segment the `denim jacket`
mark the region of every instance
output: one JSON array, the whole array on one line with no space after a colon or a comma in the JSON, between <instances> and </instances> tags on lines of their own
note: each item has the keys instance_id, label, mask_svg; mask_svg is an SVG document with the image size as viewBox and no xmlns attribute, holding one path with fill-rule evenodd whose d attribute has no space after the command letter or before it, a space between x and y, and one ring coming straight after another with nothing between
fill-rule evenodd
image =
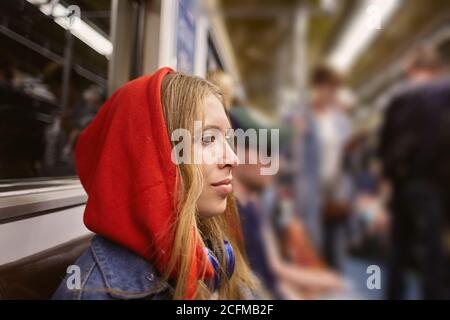
<instances>
[{"instance_id":1,"label":"denim jacket","mask_svg":"<svg viewBox=\"0 0 450 320\"><path fill-rule=\"evenodd\" d=\"M124 299L150 299L154 300L171 299L173 295L173 288L166 282L161 281L155 268L148 261L124 247L114 243L96 234L92 240L90 246L77 260L74 264L80 268L80 288L69 289L68 282L71 283L74 275L69 273L61 283L51 299L59 300L101 300Z\"/></svg>"}]
</instances>

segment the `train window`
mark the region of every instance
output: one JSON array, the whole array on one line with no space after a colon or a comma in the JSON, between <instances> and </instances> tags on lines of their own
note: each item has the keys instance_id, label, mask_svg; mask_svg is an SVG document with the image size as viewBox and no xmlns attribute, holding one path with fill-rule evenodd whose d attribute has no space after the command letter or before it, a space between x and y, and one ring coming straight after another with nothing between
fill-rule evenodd
<instances>
[{"instance_id":1,"label":"train window","mask_svg":"<svg viewBox=\"0 0 450 320\"><path fill-rule=\"evenodd\" d=\"M101 106L106 96L108 61L113 49L109 34L110 26L111 0L88 1L84 0L56 1L42 0L1 0L0 5L0 85L0 179L15 179L72 176L76 174L74 165L73 150L79 132L89 124Z\"/></svg>"}]
</instances>

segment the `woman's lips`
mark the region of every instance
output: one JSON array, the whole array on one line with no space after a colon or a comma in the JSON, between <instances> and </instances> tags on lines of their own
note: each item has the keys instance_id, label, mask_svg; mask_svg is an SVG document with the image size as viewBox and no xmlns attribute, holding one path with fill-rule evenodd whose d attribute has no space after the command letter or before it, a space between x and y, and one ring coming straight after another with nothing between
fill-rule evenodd
<instances>
[{"instance_id":1,"label":"woman's lips","mask_svg":"<svg viewBox=\"0 0 450 320\"><path fill-rule=\"evenodd\" d=\"M233 189L231 184L232 180L230 179L227 179L211 184L217 191L223 194L227 194L231 193Z\"/></svg>"}]
</instances>

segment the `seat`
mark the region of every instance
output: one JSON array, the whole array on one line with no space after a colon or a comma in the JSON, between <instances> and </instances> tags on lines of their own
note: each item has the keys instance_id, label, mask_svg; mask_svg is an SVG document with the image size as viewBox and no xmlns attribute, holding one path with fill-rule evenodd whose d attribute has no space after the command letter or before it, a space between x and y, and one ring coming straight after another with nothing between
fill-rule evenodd
<instances>
[{"instance_id":1,"label":"seat","mask_svg":"<svg viewBox=\"0 0 450 320\"><path fill-rule=\"evenodd\" d=\"M75 262L78 257L87 249L93 236L94 235L90 234L70 241L57 246L10 263L0 266L0 299L18 300L27 299L32 299L39 300L50 299L53 294L66 274L67 267Z\"/></svg>"}]
</instances>

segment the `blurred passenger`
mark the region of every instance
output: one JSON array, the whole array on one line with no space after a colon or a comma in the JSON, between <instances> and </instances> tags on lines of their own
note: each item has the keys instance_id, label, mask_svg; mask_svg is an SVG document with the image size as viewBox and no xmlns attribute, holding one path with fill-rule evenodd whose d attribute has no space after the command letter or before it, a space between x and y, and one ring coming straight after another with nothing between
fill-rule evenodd
<instances>
[{"instance_id":1,"label":"blurred passenger","mask_svg":"<svg viewBox=\"0 0 450 320\"><path fill-rule=\"evenodd\" d=\"M307 232L306 231L302 222L295 213L293 192L292 187L291 176L283 172L277 182L279 205L275 209L275 213L272 219L275 231L279 238L280 250L285 259L300 267L315 269L327 269L326 265L318 252L313 245Z\"/></svg>"},{"instance_id":2,"label":"blurred passenger","mask_svg":"<svg viewBox=\"0 0 450 320\"><path fill-rule=\"evenodd\" d=\"M389 222L389 218L386 206L387 192L385 185L382 180L379 161L376 157L376 148L372 139L372 135L365 132L360 132L354 136L349 146L347 156L345 161L352 178L354 185L354 199L352 208L353 213L350 223L350 235L351 239L352 253L356 253L359 257L374 260L379 264L385 260Z\"/></svg>"},{"instance_id":3,"label":"blurred passenger","mask_svg":"<svg viewBox=\"0 0 450 320\"><path fill-rule=\"evenodd\" d=\"M382 161L384 175L392 186L392 223L390 265L388 287L388 299L400 299L406 297L406 271L414 271L421 281L423 298L428 299L450 298L450 280L449 247L445 240L448 236L450 175L450 78L445 75L445 67L437 52L431 48L422 47L417 50L409 61L406 72L407 78L405 84L390 99L385 110L384 120L380 140L380 154Z\"/></svg>"},{"instance_id":4,"label":"blurred passenger","mask_svg":"<svg viewBox=\"0 0 450 320\"><path fill-rule=\"evenodd\" d=\"M73 155L72 153L75 146L76 140L79 134L95 117L104 101L104 90L97 85L92 85L83 92L82 101L75 106L73 113L71 116L71 123L72 123L70 132L64 148L63 148L61 157L67 162L73 161Z\"/></svg>"},{"instance_id":5,"label":"blurred passenger","mask_svg":"<svg viewBox=\"0 0 450 320\"><path fill-rule=\"evenodd\" d=\"M268 216L264 214L263 202L261 198L262 191L274 182L275 175L261 175L261 169L265 166L261 163L258 153L259 141L256 147L246 144L245 149L237 152L244 152L247 160L254 156L258 159L256 164L243 163L237 166L234 171L233 187L240 215L246 248L250 264L254 271L274 297L280 299L292 299L317 298L327 293L339 291L342 285L341 279L334 273L314 268L301 267L283 259L275 233ZM233 128L246 130L252 128L242 124L248 119L242 118L243 106L236 112L230 111ZM262 126L254 123L252 126L257 128Z\"/></svg>"},{"instance_id":6,"label":"blurred passenger","mask_svg":"<svg viewBox=\"0 0 450 320\"><path fill-rule=\"evenodd\" d=\"M104 90L97 85L92 85L83 92L83 101L75 107L72 117L73 126L79 130L83 130L95 117L104 101Z\"/></svg>"},{"instance_id":7,"label":"blurred passenger","mask_svg":"<svg viewBox=\"0 0 450 320\"><path fill-rule=\"evenodd\" d=\"M65 175L71 175L76 174L74 170L73 163L68 163L64 153L64 149L68 142L73 126L71 115L77 103L80 99L79 90L79 84L75 76L71 76L69 87L66 93L67 97L63 97L63 87L62 83L63 73L63 67L55 63L49 63L45 68L43 74L43 81L48 87L50 91L56 99L56 101L59 105L61 109L54 113L53 123L46 129L46 149L44 159L43 174L48 176ZM66 109L62 111L62 103L64 99L67 99Z\"/></svg>"},{"instance_id":8,"label":"blurred passenger","mask_svg":"<svg viewBox=\"0 0 450 320\"><path fill-rule=\"evenodd\" d=\"M349 201L348 181L342 171L342 160L345 146L351 132L351 127L344 108L339 107L337 93L341 86L341 78L334 70L326 66L319 66L313 71L311 79L311 100L308 108L302 110L294 123L301 123L303 127L297 134L294 144L295 153L294 158L298 165L295 184L297 202L296 206L301 218L317 249L322 251L328 263L332 266L338 268L342 267L344 255L346 249L344 224L346 217L350 212Z\"/></svg>"},{"instance_id":9,"label":"blurred passenger","mask_svg":"<svg viewBox=\"0 0 450 320\"><path fill-rule=\"evenodd\" d=\"M232 107L233 101L235 97L235 84L232 77L227 73L221 70L217 70L210 72L207 76L207 80L211 82L219 87L222 93L224 98L225 106L228 110Z\"/></svg>"}]
</instances>

